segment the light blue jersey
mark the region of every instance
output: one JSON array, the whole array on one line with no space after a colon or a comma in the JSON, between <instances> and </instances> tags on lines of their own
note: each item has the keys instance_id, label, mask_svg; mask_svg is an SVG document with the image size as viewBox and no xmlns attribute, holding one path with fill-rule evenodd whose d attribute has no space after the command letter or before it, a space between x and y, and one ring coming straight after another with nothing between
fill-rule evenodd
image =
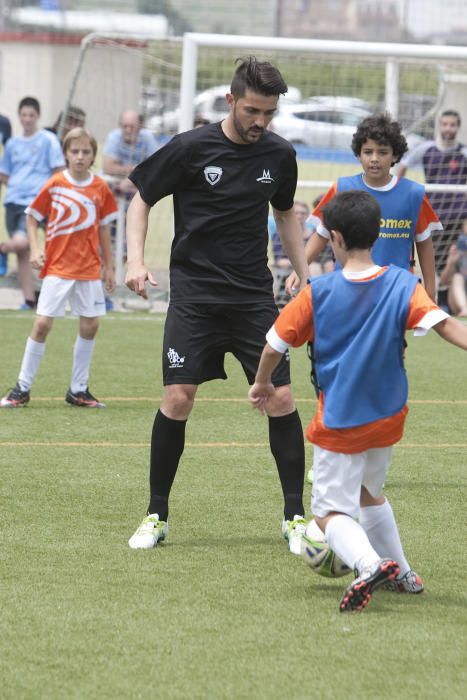
<instances>
[{"instance_id":1,"label":"light blue jersey","mask_svg":"<svg viewBox=\"0 0 467 700\"><path fill-rule=\"evenodd\" d=\"M126 143L123 138L123 134L122 129L118 128L109 133L106 140L103 153L104 156L109 156L123 165L136 165L145 160L158 149L158 144L152 132L147 129L140 129L135 144Z\"/></svg>"},{"instance_id":2,"label":"light blue jersey","mask_svg":"<svg viewBox=\"0 0 467 700\"><path fill-rule=\"evenodd\" d=\"M3 204L15 203L13 204L28 206L52 174L54 170L65 166L65 161L58 138L52 133L46 130L40 130L30 137L17 136L9 139L5 147L3 157L0 163L0 173L8 176L8 185Z\"/></svg>"}]
</instances>

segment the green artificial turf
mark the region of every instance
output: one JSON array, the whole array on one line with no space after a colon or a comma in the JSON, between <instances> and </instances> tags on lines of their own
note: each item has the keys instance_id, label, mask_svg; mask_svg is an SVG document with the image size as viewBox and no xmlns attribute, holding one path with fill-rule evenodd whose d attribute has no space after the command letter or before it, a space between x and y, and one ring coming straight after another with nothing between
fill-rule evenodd
<instances>
[{"instance_id":1,"label":"green artificial turf","mask_svg":"<svg viewBox=\"0 0 467 700\"><path fill-rule=\"evenodd\" d=\"M411 390L410 412L404 439L394 450L394 462L386 484L410 562L427 583L422 597L377 592L366 610L353 616L338 613L338 602L348 579L328 580L317 576L289 552L280 535L282 501L279 483L267 443L267 421L249 407L241 369L230 356L226 362L229 379L203 385L187 429L187 446L172 493L169 540L150 551L130 551L126 542L145 513L148 494L148 461L150 430L161 392L160 352L163 324L160 316L112 314L101 322L92 370L90 389L109 404L106 410L94 411L65 406L76 320L56 320L27 408L0 411L0 461L1 465L0 620L1 697L7 699L115 699L217 700L380 699L399 697L424 700L465 698L466 560L465 556L466 446L467 407L465 354L431 334L426 338L409 338L407 361ZM14 384L33 314L0 314L2 333L1 392ZM294 390L304 425L314 409L304 349L292 352ZM307 484L304 495L309 508L310 488Z\"/></svg>"}]
</instances>

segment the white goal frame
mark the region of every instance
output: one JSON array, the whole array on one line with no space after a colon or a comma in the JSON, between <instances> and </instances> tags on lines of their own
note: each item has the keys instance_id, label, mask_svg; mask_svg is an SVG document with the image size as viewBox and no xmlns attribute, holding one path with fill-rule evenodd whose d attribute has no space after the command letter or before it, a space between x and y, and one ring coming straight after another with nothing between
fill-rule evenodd
<instances>
[{"instance_id":1,"label":"white goal frame","mask_svg":"<svg viewBox=\"0 0 467 700\"><path fill-rule=\"evenodd\" d=\"M467 60L467 46L444 46L434 45L367 42L281 38L273 38L261 36L247 36L194 33L186 33L184 37L180 97L179 133L193 128L194 108L194 100L196 92L196 81L198 62L198 48L203 47L211 47L283 50L321 54L368 57L385 57L385 108L396 120L398 116L399 60L404 59Z\"/></svg>"}]
</instances>

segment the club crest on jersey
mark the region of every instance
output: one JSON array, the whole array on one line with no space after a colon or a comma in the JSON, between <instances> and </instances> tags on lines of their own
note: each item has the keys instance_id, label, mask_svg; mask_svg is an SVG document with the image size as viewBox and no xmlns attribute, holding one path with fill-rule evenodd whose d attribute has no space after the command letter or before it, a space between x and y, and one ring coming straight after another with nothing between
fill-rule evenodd
<instances>
[{"instance_id":1,"label":"club crest on jersey","mask_svg":"<svg viewBox=\"0 0 467 700\"><path fill-rule=\"evenodd\" d=\"M217 166L207 166L204 170L204 175L207 182L212 186L217 184L220 180L222 176L223 172L222 168Z\"/></svg>"},{"instance_id":2,"label":"club crest on jersey","mask_svg":"<svg viewBox=\"0 0 467 700\"><path fill-rule=\"evenodd\" d=\"M274 182L274 180L271 176L269 170L267 170L263 169L263 173L262 176L255 179L259 182L267 183L268 184Z\"/></svg>"}]
</instances>

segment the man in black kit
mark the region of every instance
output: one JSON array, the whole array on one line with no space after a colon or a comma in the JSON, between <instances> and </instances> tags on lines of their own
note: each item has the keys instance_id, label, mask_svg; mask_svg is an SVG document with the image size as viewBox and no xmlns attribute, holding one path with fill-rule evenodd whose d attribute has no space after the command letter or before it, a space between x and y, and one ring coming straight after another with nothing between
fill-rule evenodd
<instances>
[{"instance_id":1,"label":"man in black kit","mask_svg":"<svg viewBox=\"0 0 467 700\"><path fill-rule=\"evenodd\" d=\"M150 501L146 517L128 542L133 549L151 549L168 534L168 498L184 447L186 422L192 409L199 383L225 377L224 354L230 351L241 363L249 384L253 383L266 334L277 315L267 257L268 238L267 219L270 202L285 251L300 279L301 287L305 286L308 274L302 235L293 207L297 178L296 153L289 143L266 129L277 108L279 95L287 92L287 86L278 70L268 62L261 62L252 56L240 60L227 99L230 114L221 123L211 124L180 134L138 166L129 177L138 189L130 205L127 216L128 267L125 284L146 299L146 281L153 286L156 282L144 263L144 248L150 208L165 196L173 194L175 230L170 263L170 303L166 320L163 347L163 399L153 425L150 462ZM282 532L292 550L305 523L302 498L304 477L304 441L300 419L291 394L288 356L272 377L279 390L267 407L270 446L277 465L285 502Z\"/></svg>"}]
</instances>

